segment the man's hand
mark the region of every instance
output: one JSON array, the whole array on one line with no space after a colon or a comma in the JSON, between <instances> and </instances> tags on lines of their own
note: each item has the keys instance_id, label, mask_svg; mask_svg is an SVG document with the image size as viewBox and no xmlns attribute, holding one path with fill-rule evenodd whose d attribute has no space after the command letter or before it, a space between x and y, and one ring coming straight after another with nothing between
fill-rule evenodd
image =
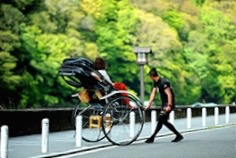
<instances>
[{"instance_id":1,"label":"man's hand","mask_svg":"<svg viewBox=\"0 0 236 158\"><path fill-rule=\"evenodd\" d=\"M171 112L172 108L171 110L171 105L167 105L165 108L166 113L167 112Z\"/></svg>"},{"instance_id":2,"label":"man's hand","mask_svg":"<svg viewBox=\"0 0 236 158\"><path fill-rule=\"evenodd\" d=\"M150 100L145 108L145 110L146 110L150 109L151 105L151 104Z\"/></svg>"},{"instance_id":3,"label":"man's hand","mask_svg":"<svg viewBox=\"0 0 236 158\"><path fill-rule=\"evenodd\" d=\"M152 90L148 103L145 109L145 110L150 109L152 103L156 95L157 89L154 87Z\"/></svg>"}]
</instances>

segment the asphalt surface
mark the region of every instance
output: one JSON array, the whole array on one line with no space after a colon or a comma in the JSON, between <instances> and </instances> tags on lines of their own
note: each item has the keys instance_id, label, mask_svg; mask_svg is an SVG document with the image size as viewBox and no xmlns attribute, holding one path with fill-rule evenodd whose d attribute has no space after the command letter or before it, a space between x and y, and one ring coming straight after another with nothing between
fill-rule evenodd
<instances>
[{"instance_id":1,"label":"asphalt surface","mask_svg":"<svg viewBox=\"0 0 236 158\"><path fill-rule=\"evenodd\" d=\"M107 147L90 151L82 152L70 155L59 157L62 158L95 158L93 157L100 158L132 158L143 158L147 157L151 158L156 157L165 158L163 157L170 158L236 158L236 151L235 147L236 143L236 134L235 132L236 126L227 126L229 127L214 128L186 133L183 134L185 139L180 142L176 143L169 142L172 138L173 140L173 136L169 136L157 137L154 143L150 144L146 144L142 141L139 141L131 145L124 147L119 147L115 146Z\"/></svg>"},{"instance_id":2,"label":"asphalt surface","mask_svg":"<svg viewBox=\"0 0 236 158\"><path fill-rule=\"evenodd\" d=\"M76 147L75 144L74 131L69 131L50 133L49 136L49 152L45 154L41 154L41 135L32 135L28 136L14 137L9 139L8 152L8 158L34 158L55 157L60 156L64 158L69 155L75 153L84 153L98 150L105 151L107 147L110 148L116 148L119 150L118 155L123 150L127 148L131 148L129 149L137 151L133 153L128 152L127 155L134 155L132 157L138 157L141 151L144 152L151 147L153 150L148 151L147 154L151 154L153 158L152 152L156 153L156 156L160 154L161 149L166 148L165 146L173 148L174 149L168 150L162 152L168 155L175 151L179 151L175 154L179 154L186 153L187 155L191 154L194 150L194 148L187 150L189 146L194 146L203 150L198 153L204 153L208 154L208 157L212 157L210 152L206 152L216 145L218 140L222 146L227 144L228 140L232 144L228 144L226 148L221 148L227 152L226 149L230 149L230 146L233 144L232 141L234 141L234 148L235 150L235 142L236 134L232 132L235 128L236 122L236 113L230 115L230 122L226 125L225 120L225 115L219 115L219 124L217 125L214 124L214 116L208 116L207 119L206 127L202 127L202 118L200 117L192 118L191 129L187 128L187 123L186 119L178 119L174 120L174 125L181 133L185 135L184 141L177 145L170 142L174 137L170 131L164 127L161 130L154 144L144 144L145 139L151 135L151 122L146 122L143 129L139 139L142 143L136 144L138 141L128 146L122 147L113 146L112 144L105 139L105 140L95 143L88 143L82 140L82 147ZM214 135L215 139L210 139L211 133L207 134L203 134L202 136L189 136L192 132L197 131L204 131L207 129L217 128L222 126L229 126L229 133L224 134ZM228 135L231 131L231 136L225 138L221 135ZM115 158L114 156L113 150L109 150L105 152L113 153L113 158ZM179 146L180 145L183 147L175 149L175 147ZM159 147L153 147L156 145L160 145ZM140 149L137 147L142 146ZM217 147L221 147L219 144ZM99 152L97 155L101 154ZM220 149L216 149L217 151Z\"/></svg>"}]
</instances>

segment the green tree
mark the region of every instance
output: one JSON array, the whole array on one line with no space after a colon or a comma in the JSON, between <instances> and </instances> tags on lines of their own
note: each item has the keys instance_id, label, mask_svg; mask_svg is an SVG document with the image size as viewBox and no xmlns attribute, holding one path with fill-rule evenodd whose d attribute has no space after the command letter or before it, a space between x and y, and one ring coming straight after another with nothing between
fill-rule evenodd
<instances>
[{"instance_id":1,"label":"green tree","mask_svg":"<svg viewBox=\"0 0 236 158\"><path fill-rule=\"evenodd\" d=\"M14 72L18 72L17 67L17 63L18 59L15 56L15 55L21 44L20 43L18 34L19 30L19 24L25 21L25 17L21 12L19 9L15 8L10 4L6 4L2 3L0 5L0 66L1 64L0 73L0 90L1 98L0 105L6 107L10 108L18 105L16 105L16 104L19 98L19 93L17 92L17 88L19 85L21 80L22 80L21 76Z\"/></svg>"},{"instance_id":2,"label":"green tree","mask_svg":"<svg viewBox=\"0 0 236 158\"><path fill-rule=\"evenodd\" d=\"M20 45L19 40L17 35L13 34L9 31L0 31L0 82L1 80L0 89L1 98L0 105L8 107L12 107L16 106L15 103L17 98L19 98L19 97L17 93L17 87L19 86L20 82L22 79L20 75L14 73L16 70L17 62L17 58L10 54L10 52L17 48Z\"/></svg>"},{"instance_id":3,"label":"green tree","mask_svg":"<svg viewBox=\"0 0 236 158\"><path fill-rule=\"evenodd\" d=\"M221 47L228 46L232 47L231 42L235 39L236 35L235 27L232 23L230 19L221 12L205 7L201 14L201 19L203 26L204 33L206 34L208 40L207 45L206 52L208 56L208 60L210 63L208 68L210 72L211 77L208 76L206 80L207 85L204 86L206 87L208 86L211 87L205 90L205 94L207 94L207 100L213 100L217 102L229 103L234 100L235 92L234 88L235 86L235 80L233 76L235 74L233 70L233 65L231 61L224 55L228 53ZM235 55L231 57L234 58Z\"/></svg>"},{"instance_id":4,"label":"green tree","mask_svg":"<svg viewBox=\"0 0 236 158\"><path fill-rule=\"evenodd\" d=\"M95 33L97 38L96 41L100 55L105 58L108 62L108 70L112 77L113 81L120 82L125 82L130 87L134 88L137 86L132 84L134 82L137 71L137 67L135 63L135 56L132 50L132 41L133 35L135 31L135 25L137 21L137 17L132 7L127 0L121 1L110 0L106 0L101 2L101 11L98 17L97 16Z\"/></svg>"},{"instance_id":5,"label":"green tree","mask_svg":"<svg viewBox=\"0 0 236 158\"><path fill-rule=\"evenodd\" d=\"M229 103L235 100L236 81L235 77L236 43L236 20L235 16L236 1L186 0L157 0L152 1L144 0L95 0L82 0L78 1L72 0L20 0L14 1L2 0L0 6L0 92L1 96L0 105L10 108L50 107L60 104L66 105L70 102L68 97L75 89L67 85L58 74L58 69L64 58L83 56L92 60L99 56L104 57L108 65L108 71L114 82L119 81L125 82L131 91L139 92L139 68L136 62L135 54L131 51L133 46L151 46L153 53L150 57L149 66L145 66L145 74L153 67L157 67L162 76L171 80L176 92L176 99L178 104L190 104L196 101L201 101L223 103ZM151 80L145 75L145 89L147 98L152 85Z\"/></svg>"},{"instance_id":6,"label":"green tree","mask_svg":"<svg viewBox=\"0 0 236 158\"><path fill-rule=\"evenodd\" d=\"M24 80L22 82L22 94L21 106L25 107L32 106L38 107L43 106L51 106L59 102L60 98L58 97L64 93L58 91L57 87L62 86L61 82L59 82L58 70L62 61L66 58L66 54L68 54L73 50L73 46L77 44L75 40L64 35L44 34L42 32L38 27L30 27L26 26L22 28L22 32L21 39L23 43L23 48L24 52L21 52L20 58L22 59L22 63L28 63L28 65L24 64L25 70L24 68L23 76ZM35 105L33 102L39 103ZM66 43L63 41L67 41Z\"/></svg>"}]
</instances>

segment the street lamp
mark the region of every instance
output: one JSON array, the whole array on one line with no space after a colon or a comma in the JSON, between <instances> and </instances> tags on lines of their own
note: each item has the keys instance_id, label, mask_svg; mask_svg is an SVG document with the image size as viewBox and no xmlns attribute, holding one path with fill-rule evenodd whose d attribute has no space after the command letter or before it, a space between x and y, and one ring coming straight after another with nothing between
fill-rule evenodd
<instances>
[{"instance_id":1,"label":"street lamp","mask_svg":"<svg viewBox=\"0 0 236 158\"><path fill-rule=\"evenodd\" d=\"M133 51L136 55L137 59L136 63L137 61L137 63L140 67L140 89L141 101L144 105L144 65L148 63L148 54L151 53L152 53L151 48L152 47L135 47L134 46Z\"/></svg>"}]
</instances>

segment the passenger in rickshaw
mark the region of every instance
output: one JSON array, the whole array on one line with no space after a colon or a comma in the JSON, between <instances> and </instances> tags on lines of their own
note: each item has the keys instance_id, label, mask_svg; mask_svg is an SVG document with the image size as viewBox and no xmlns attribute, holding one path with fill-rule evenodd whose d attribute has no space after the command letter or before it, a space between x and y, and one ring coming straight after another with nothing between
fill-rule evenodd
<instances>
[{"instance_id":1,"label":"passenger in rickshaw","mask_svg":"<svg viewBox=\"0 0 236 158\"><path fill-rule=\"evenodd\" d=\"M118 90L122 90L127 91L126 85L124 83L120 82L112 82L109 75L108 74L106 70L106 66L105 62L102 58L98 57L97 57L94 62L93 67L96 70L102 75L102 77L114 87L114 89ZM98 76L96 76L92 71L92 76L93 76L100 81L103 80ZM129 104L129 100L126 99L125 101L127 105L128 104L129 107L134 108ZM125 93L121 94L124 96L128 96L129 95Z\"/></svg>"},{"instance_id":2,"label":"passenger in rickshaw","mask_svg":"<svg viewBox=\"0 0 236 158\"><path fill-rule=\"evenodd\" d=\"M97 57L94 62L93 64L93 68L99 72L103 77L103 78L111 84L113 85L113 83L110 78L110 77L107 72L106 70L106 66L105 62L102 58L98 57ZM98 77L97 79L100 80L102 79Z\"/></svg>"},{"instance_id":3,"label":"passenger in rickshaw","mask_svg":"<svg viewBox=\"0 0 236 158\"><path fill-rule=\"evenodd\" d=\"M108 74L106 70L106 66L105 62L102 58L98 57L97 57L94 62L93 67L96 70L101 74L104 79L112 85L113 85L113 87L117 90L127 90L126 85L124 83L120 82L112 82L109 75ZM100 81L103 80L98 76L94 75L92 71L92 76L93 76Z\"/></svg>"}]
</instances>

